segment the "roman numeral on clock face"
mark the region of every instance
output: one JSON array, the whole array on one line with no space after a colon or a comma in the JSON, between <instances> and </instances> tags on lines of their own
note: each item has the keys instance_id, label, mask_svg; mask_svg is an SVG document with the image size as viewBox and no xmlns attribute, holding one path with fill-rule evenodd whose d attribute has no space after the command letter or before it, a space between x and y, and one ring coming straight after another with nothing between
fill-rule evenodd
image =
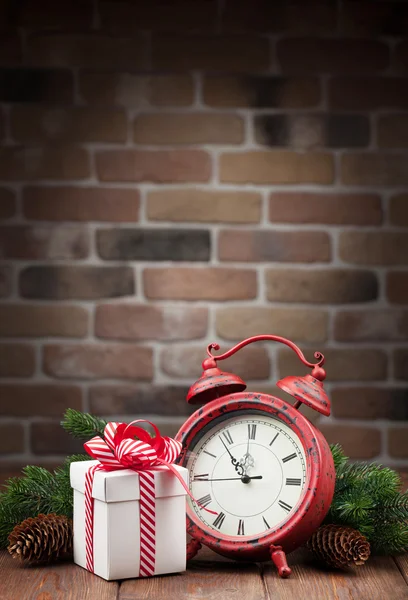
<instances>
[{"instance_id":1,"label":"roman numeral on clock face","mask_svg":"<svg viewBox=\"0 0 408 600\"><path fill-rule=\"evenodd\" d=\"M265 517L263 517L263 521L266 528L266 529L270 529L270 526L266 520Z\"/></svg>"},{"instance_id":2,"label":"roman numeral on clock face","mask_svg":"<svg viewBox=\"0 0 408 600\"><path fill-rule=\"evenodd\" d=\"M270 443L269 446L273 446L272 445L275 441L279 435L279 432L277 432Z\"/></svg>"},{"instance_id":3,"label":"roman numeral on clock face","mask_svg":"<svg viewBox=\"0 0 408 600\"><path fill-rule=\"evenodd\" d=\"M244 530L244 520L240 519L239 522L238 526L238 530L237 535L245 535Z\"/></svg>"},{"instance_id":4,"label":"roman numeral on clock face","mask_svg":"<svg viewBox=\"0 0 408 600\"><path fill-rule=\"evenodd\" d=\"M256 434L256 424L248 424L248 438L252 440L255 440Z\"/></svg>"},{"instance_id":5,"label":"roman numeral on clock face","mask_svg":"<svg viewBox=\"0 0 408 600\"><path fill-rule=\"evenodd\" d=\"M206 450L203 450L203 454L204 453L214 458L216 458L216 455L213 454Z\"/></svg>"},{"instance_id":6,"label":"roman numeral on clock face","mask_svg":"<svg viewBox=\"0 0 408 600\"><path fill-rule=\"evenodd\" d=\"M296 486L300 486L301 484L301 479L299 478L286 478L286 485Z\"/></svg>"},{"instance_id":7,"label":"roman numeral on clock face","mask_svg":"<svg viewBox=\"0 0 408 600\"><path fill-rule=\"evenodd\" d=\"M287 512L289 512L293 507L283 501L279 500L278 502L279 506L285 510Z\"/></svg>"},{"instance_id":8,"label":"roman numeral on clock face","mask_svg":"<svg viewBox=\"0 0 408 600\"><path fill-rule=\"evenodd\" d=\"M225 519L225 514L222 512L220 512L217 516L213 523L213 527L214 526L219 529L220 529Z\"/></svg>"},{"instance_id":9,"label":"roman numeral on clock face","mask_svg":"<svg viewBox=\"0 0 408 600\"><path fill-rule=\"evenodd\" d=\"M289 455L282 459L282 462L285 463L297 457L296 453L292 453L294 454Z\"/></svg>"},{"instance_id":10,"label":"roman numeral on clock face","mask_svg":"<svg viewBox=\"0 0 408 600\"><path fill-rule=\"evenodd\" d=\"M228 431L226 431L222 434L225 439L225 442L226 440L229 445L233 444L233 440L230 432Z\"/></svg>"},{"instance_id":11,"label":"roman numeral on clock face","mask_svg":"<svg viewBox=\"0 0 408 600\"><path fill-rule=\"evenodd\" d=\"M211 503L212 499L210 494L208 494L198 500L198 502L200 506L201 509L206 507L207 505Z\"/></svg>"},{"instance_id":12,"label":"roman numeral on clock face","mask_svg":"<svg viewBox=\"0 0 408 600\"><path fill-rule=\"evenodd\" d=\"M209 474L207 473L203 474L200 474L194 475L193 481L204 481L208 480Z\"/></svg>"}]
</instances>

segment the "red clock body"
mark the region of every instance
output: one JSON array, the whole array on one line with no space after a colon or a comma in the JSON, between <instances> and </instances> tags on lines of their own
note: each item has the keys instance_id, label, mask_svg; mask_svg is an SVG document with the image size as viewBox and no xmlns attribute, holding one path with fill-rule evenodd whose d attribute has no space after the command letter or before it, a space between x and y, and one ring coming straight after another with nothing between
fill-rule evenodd
<instances>
[{"instance_id":1,"label":"red clock body","mask_svg":"<svg viewBox=\"0 0 408 600\"><path fill-rule=\"evenodd\" d=\"M323 521L331 505L335 486L335 471L330 447L322 434L299 410L303 403L326 416L330 414L330 402L323 389L324 372L324 357L320 352L314 353L318 363L309 363L295 344L279 336L263 335L247 339L222 355L213 357L211 351L220 347L215 343L207 348L208 359L204 360L202 377L190 388L187 399L190 403L204 403L183 425L177 435L177 440L183 444L178 463L189 470L191 493L198 502L187 501L187 530L193 541L187 556L191 557L202 544L229 558L256 561L273 560L282 578L291 574L285 556L306 542ZM277 382L278 386L295 399L294 403L268 394L245 391L246 385L237 375L220 371L216 362L229 357L247 344L265 340L281 342L293 349L305 365L312 368L311 374L303 377L287 377Z\"/></svg>"},{"instance_id":2,"label":"red clock body","mask_svg":"<svg viewBox=\"0 0 408 600\"><path fill-rule=\"evenodd\" d=\"M232 417L236 419L243 419L244 424L255 416L259 426L265 416L269 416L276 420L277 429L272 429L271 442L275 435L280 423L285 424L295 433L302 446L305 459L304 481L298 503L287 510L288 502L281 500L284 505L281 509L282 519L277 525L250 537L243 535L224 535L222 530L205 523L199 516L189 502L187 509L187 531L193 538L223 555L235 559L258 561L271 560L270 546L280 546L285 553L289 553L304 543L322 522L330 506L334 492L335 476L332 455L328 444L319 430L305 417L284 400L269 395L247 392L242 392L229 395L213 401L196 411L186 422L177 434L177 439L183 443L183 447L179 462L191 471L191 454L204 435ZM193 493L200 497L205 494L199 491L200 486L205 480L194 483L195 474L191 473L191 484ZM263 472L274 466L266 463L257 469ZM255 485L259 481L251 481L248 486ZM216 518L210 517L209 521L216 522ZM235 493L241 493L238 486ZM274 444L269 447L272 453Z\"/></svg>"}]
</instances>

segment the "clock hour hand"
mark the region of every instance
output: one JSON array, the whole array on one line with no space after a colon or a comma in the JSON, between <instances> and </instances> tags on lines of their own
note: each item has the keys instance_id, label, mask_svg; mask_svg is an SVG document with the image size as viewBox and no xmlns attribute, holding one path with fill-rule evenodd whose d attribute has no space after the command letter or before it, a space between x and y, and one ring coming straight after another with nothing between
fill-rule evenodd
<instances>
[{"instance_id":1,"label":"clock hour hand","mask_svg":"<svg viewBox=\"0 0 408 600\"><path fill-rule=\"evenodd\" d=\"M236 471L240 476L244 476L244 468L242 464L241 464L234 458L229 449L220 436L220 439L225 448L230 456L232 465L233 465Z\"/></svg>"}]
</instances>

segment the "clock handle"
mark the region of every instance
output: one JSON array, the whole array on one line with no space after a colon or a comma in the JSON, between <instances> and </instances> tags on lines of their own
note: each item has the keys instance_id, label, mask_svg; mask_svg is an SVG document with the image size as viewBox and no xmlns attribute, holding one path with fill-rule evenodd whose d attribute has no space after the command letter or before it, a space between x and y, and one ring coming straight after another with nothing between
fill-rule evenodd
<instances>
[{"instance_id":1,"label":"clock handle","mask_svg":"<svg viewBox=\"0 0 408 600\"><path fill-rule=\"evenodd\" d=\"M270 547L271 559L274 564L278 570L279 577L285 578L289 577L291 573L291 569L289 567L287 563L286 555L281 546L277 546L271 545Z\"/></svg>"}]
</instances>

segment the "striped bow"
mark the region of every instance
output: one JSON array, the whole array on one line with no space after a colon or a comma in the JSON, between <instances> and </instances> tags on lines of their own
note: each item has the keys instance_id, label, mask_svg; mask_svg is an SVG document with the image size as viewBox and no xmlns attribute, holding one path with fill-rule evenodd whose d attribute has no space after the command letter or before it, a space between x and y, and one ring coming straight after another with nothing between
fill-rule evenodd
<instances>
[{"instance_id":1,"label":"striped bow","mask_svg":"<svg viewBox=\"0 0 408 600\"><path fill-rule=\"evenodd\" d=\"M157 427L153 423L140 419L129 424L110 422L106 425L104 432L104 439L98 436L85 443L84 447L88 454L101 463L105 470L130 469L137 471L145 471L161 464L169 467L176 459L180 453L182 444L169 437L162 437ZM144 428L134 426L134 424L142 422L149 423L153 428L156 437L152 437Z\"/></svg>"}]
</instances>

